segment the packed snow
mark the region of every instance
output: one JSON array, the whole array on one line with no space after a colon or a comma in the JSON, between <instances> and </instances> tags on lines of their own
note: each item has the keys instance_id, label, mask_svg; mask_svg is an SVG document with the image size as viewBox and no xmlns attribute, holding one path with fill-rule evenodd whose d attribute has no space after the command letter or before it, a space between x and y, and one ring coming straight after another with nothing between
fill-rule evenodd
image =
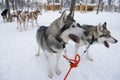
<instances>
[{"instance_id":1,"label":"packed snow","mask_svg":"<svg viewBox=\"0 0 120 80\"><path fill-rule=\"evenodd\" d=\"M59 76L55 74L55 55L53 56L51 60L53 73L54 75L52 79L49 79L47 75L46 59L43 53L41 53L39 57L34 57L37 52L37 47L35 35L38 28L39 27L32 28L31 23L29 23L29 28L25 31L19 32L16 27L17 27L16 19L15 22L3 22L1 15L0 18L0 80L63 80L69 68L69 63L61 56L60 64L60 68L62 72ZM77 68L73 69L69 75L67 79L68 80L120 80L120 41L120 13L114 12L100 12L97 16L96 12L89 12L85 13L75 12L75 17L74 15L75 20L81 24L98 25L98 23L102 23L107 22L107 27L110 31L112 36L114 36L118 41L118 43L114 44L110 44L110 49L106 48L103 44L97 44L90 47L90 51L89 52L93 58L95 60L93 61L89 61L86 57L86 53L82 56L81 56L81 60ZM61 15L58 11L52 12L54 11L47 11L49 12L45 12L41 13L44 15L39 15L38 21L39 25L39 26L44 25L48 26L51 23L57 18ZM71 40L67 46L67 53L70 58L74 57L73 51L74 53L74 44ZM85 48L81 46L78 53L82 55Z\"/></svg>"}]
</instances>

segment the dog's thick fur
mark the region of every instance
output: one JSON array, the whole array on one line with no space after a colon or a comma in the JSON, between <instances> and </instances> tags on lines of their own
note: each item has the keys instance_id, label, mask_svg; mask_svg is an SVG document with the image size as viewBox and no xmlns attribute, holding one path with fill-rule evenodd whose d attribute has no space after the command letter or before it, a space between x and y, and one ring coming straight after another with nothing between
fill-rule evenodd
<instances>
[{"instance_id":1,"label":"dog's thick fur","mask_svg":"<svg viewBox=\"0 0 120 80\"><path fill-rule=\"evenodd\" d=\"M24 30L26 30L26 23L27 13L24 12L26 11L18 11L17 14L17 30L18 28L21 33L22 29L22 23L23 25Z\"/></svg>"},{"instance_id":2,"label":"dog's thick fur","mask_svg":"<svg viewBox=\"0 0 120 80\"><path fill-rule=\"evenodd\" d=\"M117 40L113 37L111 36L110 32L107 28L107 24L106 21L103 25L99 24L97 26L89 25L79 25L78 23L78 26L85 30L84 32L84 36L80 38L80 43L78 44L76 44L75 48L75 52L73 53L77 53L78 52L78 48L82 46L86 45L86 50L87 48L86 54L87 52L87 58L92 61L93 60L91 56L89 55L88 50L89 46L96 43L101 43L105 45L105 46L109 48L109 46L108 42L111 43L117 43Z\"/></svg>"},{"instance_id":3,"label":"dog's thick fur","mask_svg":"<svg viewBox=\"0 0 120 80\"><path fill-rule=\"evenodd\" d=\"M48 77L52 78L53 75L50 64L50 58L53 53L55 53L57 57L56 60L57 58L56 62L56 66L55 68L56 70L56 74L60 75L61 72L59 68L59 61L61 53L62 51L63 53L66 44L70 39L71 37L74 40L72 41L79 42L79 37L76 36L80 30L80 29L77 25L75 21L72 21L69 26L67 25L66 24L67 17L66 12L62 12L64 13L49 26L48 27L44 26L41 26L37 31L36 37L38 45L38 54L37 52L36 56L39 56L40 48L42 49L45 55L47 61L48 73ZM81 29L81 33L83 33L82 30L84 29ZM70 35L70 38L69 37Z\"/></svg>"},{"instance_id":4,"label":"dog's thick fur","mask_svg":"<svg viewBox=\"0 0 120 80\"><path fill-rule=\"evenodd\" d=\"M27 16L27 25L28 27L28 22L31 20L32 27L34 28L34 22L35 20L37 27L38 25L38 20L37 19L39 14L42 15L42 14L39 10L38 8L37 10L30 12Z\"/></svg>"},{"instance_id":5,"label":"dog's thick fur","mask_svg":"<svg viewBox=\"0 0 120 80\"><path fill-rule=\"evenodd\" d=\"M7 18L8 13L8 9L6 9L2 11L1 15L3 18L3 22L8 21L8 16Z\"/></svg>"}]
</instances>

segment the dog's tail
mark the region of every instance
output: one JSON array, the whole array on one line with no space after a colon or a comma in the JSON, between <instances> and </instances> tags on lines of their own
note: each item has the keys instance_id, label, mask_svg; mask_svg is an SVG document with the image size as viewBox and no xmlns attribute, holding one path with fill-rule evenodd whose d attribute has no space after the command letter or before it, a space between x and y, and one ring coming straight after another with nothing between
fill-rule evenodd
<instances>
[{"instance_id":1,"label":"dog's tail","mask_svg":"<svg viewBox=\"0 0 120 80\"><path fill-rule=\"evenodd\" d=\"M41 44L41 42L40 42L42 37L44 36L46 31L48 27L44 26L40 26L40 27L37 31L36 35L36 39L39 44Z\"/></svg>"}]
</instances>

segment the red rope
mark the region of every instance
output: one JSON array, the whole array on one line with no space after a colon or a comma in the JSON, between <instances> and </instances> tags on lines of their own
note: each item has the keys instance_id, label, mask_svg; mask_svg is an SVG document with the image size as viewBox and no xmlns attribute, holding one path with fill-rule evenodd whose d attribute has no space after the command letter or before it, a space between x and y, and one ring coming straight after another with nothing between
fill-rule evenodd
<instances>
[{"instance_id":1,"label":"red rope","mask_svg":"<svg viewBox=\"0 0 120 80\"><path fill-rule=\"evenodd\" d=\"M64 79L65 80L67 79L65 78L67 78L69 74L72 69L72 68L76 68L77 67L79 62L80 62L80 55L78 54L76 54L74 60L72 59L70 59L64 55L63 56L64 58L70 62L70 67Z\"/></svg>"}]
</instances>

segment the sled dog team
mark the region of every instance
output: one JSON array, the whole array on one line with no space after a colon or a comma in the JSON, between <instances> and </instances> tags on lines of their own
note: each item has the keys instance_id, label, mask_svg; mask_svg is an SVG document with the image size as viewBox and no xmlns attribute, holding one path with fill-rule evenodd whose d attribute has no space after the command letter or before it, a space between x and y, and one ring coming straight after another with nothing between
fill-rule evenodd
<instances>
[{"instance_id":1,"label":"sled dog team","mask_svg":"<svg viewBox=\"0 0 120 80\"><path fill-rule=\"evenodd\" d=\"M42 14L38 8L35 10L30 12L24 11L16 11L11 14L13 18L14 17L17 17L17 30L18 28L20 32L27 29L29 21L30 22L31 22L33 29L34 27L34 20L36 24L37 27L38 25L38 20L37 19L39 15L43 15ZM8 9L6 9L2 11L1 15L3 18L3 22L9 21L8 20ZM27 26L26 27L26 25L27 25Z\"/></svg>"},{"instance_id":2,"label":"sled dog team","mask_svg":"<svg viewBox=\"0 0 120 80\"><path fill-rule=\"evenodd\" d=\"M70 39L71 40L74 42L75 42L75 48L74 53L77 53L80 46L86 46L86 49L87 59L92 61L93 60L91 56L89 54L88 50L90 46L96 43L100 43L105 45L105 47L109 48L109 43L117 43L117 40L113 37L112 36L110 32L107 28L107 24L105 21L103 24L99 23L100 24L93 26L95 25L81 25L75 21L72 14L67 15L65 11L64 11L59 18L58 18L54 21L48 26L39 26L41 27L37 30L36 37L37 42L38 46L38 51L36 55L37 56L39 56L41 51L42 50L45 55L47 61L48 77L51 78L53 77L53 73L51 68L50 59L53 54L56 54L56 61L55 68L56 74L60 75L61 73L59 66L59 62L61 54L62 52L66 53L66 45Z\"/></svg>"},{"instance_id":3,"label":"sled dog team","mask_svg":"<svg viewBox=\"0 0 120 80\"><path fill-rule=\"evenodd\" d=\"M27 29L29 21L30 22L31 22L33 29L34 27L34 20L36 24L37 27L38 25L38 20L37 20L39 15L43 15L42 14L39 10L39 9L29 12L23 11L20 12L19 10L17 13L17 29L19 29L19 31L23 31L21 30L24 28L25 31ZM23 27L22 26L23 23ZM27 27L26 26L27 24Z\"/></svg>"},{"instance_id":4,"label":"sled dog team","mask_svg":"<svg viewBox=\"0 0 120 80\"><path fill-rule=\"evenodd\" d=\"M48 26L40 26L40 27L37 31L36 35L36 39L38 46L38 50L36 56L38 57L40 55L41 49L45 55L47 61L48 77L51 78L53 77L53 73L51 69L50 59L53 54L56 54L56 61L55 68L56 74L60 75L61 73L60 69L59 68L59 62L61 55L62 52L66 53L66 45L70 39L71 40L74 42L75 42L75 48L74 52L75 54L79 52L78 51L79 47L84 46L86 46L86 51L87 59L91 61L94 59L90 56L89 52L89 47L94 44L99 43L104 44L105 47L109 48L109 43L117 43L118 41L113 37L112 36L110 32L107 28L107 24L105 21L103 24L99 23L100 24L93 26L95 25L81 25L74 20L73 15L72 13L68 15L67 15L65 11L64 11L59 18L58 18L54 21ZM17 17L17 29L19 29L19 31L22 31L22 29L26 30L27 29L28 25L28 22L31 21L32 26L34 29L34 21L36 22L36 26L38 26L38 20L37 22L38 15L41 15L41 13L37 8L37 10L30 12L29 13L24 11L16 11L13 15ZM7 15L8 11L6 8L1 14L3 18L3 21L7 20ZM23 23L23 27L22 25ZM27 23L27 27L26 26Z\"/></svg>"}]
</instances>

